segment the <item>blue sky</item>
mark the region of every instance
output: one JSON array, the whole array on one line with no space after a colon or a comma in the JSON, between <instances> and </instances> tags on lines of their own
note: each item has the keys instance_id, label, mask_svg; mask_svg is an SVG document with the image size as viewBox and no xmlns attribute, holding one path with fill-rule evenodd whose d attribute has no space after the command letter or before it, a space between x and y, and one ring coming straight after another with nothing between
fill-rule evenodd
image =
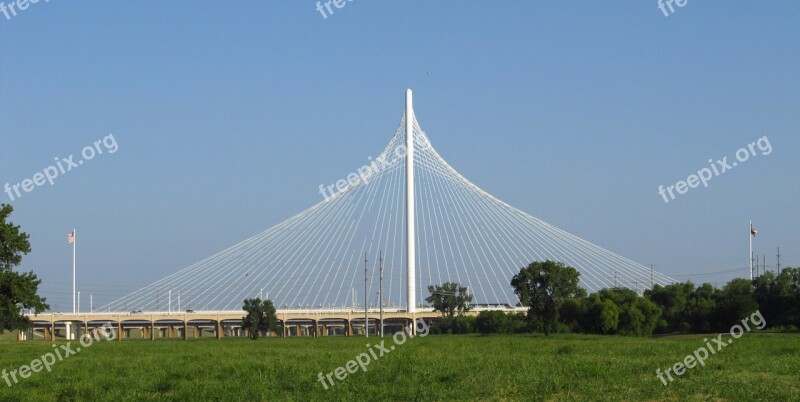
<instances>
[{"instance_id":1,"label":"blue sky","mask_svg":"<svg viewBox=\"0 0 800 402\"><path fill-rule=\"evenodd\" d=\"M18 183L112 132L119 149L102 155L13 201L13 221L30 234L33 249L21 269L35 271L44 281L41 289L56 310L71 309L71 250L64 237L74 226L78 231L79 287L85 307L92 292L97 307L270 227L321 200L318 185L333 183L381 152L402 117L405 88L414 88L416 115L438 152L466 177L505 202L583 238L683 280L719 282L746 274L748 219L760 230L754 247L774 268L776 247L781 246L783 265L800 266L798 158L800 123L800 2L735 2L693 1L666 18L653 0L549 2L351 1L324 20L312 1L168 2L71 2L54 0L35 4L8 20L0 13L0 185ZM766 135L774 152L757 156L666 204L656 191L692 174Z\"/></svg>"}]
</instances>

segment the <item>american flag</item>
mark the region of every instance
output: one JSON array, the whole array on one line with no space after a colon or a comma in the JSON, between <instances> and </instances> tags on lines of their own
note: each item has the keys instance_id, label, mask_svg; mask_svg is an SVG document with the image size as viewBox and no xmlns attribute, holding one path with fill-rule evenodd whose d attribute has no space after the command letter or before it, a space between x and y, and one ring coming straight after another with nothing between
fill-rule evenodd
<instances>
[{"instance_id":1,"label":"american flag","mask_svg":"<svg viewBox=\"0 0 800 402\"><path fill-rule=\"evenodd\" d=\"M757 231L751 224L751 234L754 238L757 234Z\"/></svg>"},{"instance_id":2,"label":"american flag","mask_svg":"<svg viewBox=\"0 0 800 402\"><path fill-rule=\"evenodd\" d=\"M68 244L72 244L76 241L75 240L74 232L68 232L67 234L67 238Z\"/></svg>"}]
</instances>

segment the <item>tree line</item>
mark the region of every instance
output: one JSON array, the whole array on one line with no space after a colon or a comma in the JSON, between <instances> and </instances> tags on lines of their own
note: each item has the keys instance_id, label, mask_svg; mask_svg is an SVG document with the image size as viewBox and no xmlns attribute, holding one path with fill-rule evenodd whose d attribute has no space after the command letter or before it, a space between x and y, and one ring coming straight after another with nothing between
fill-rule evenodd
<instances>
[{"instance_id":1,"label":"tree line","mask_svg":"<svg viewBox=\"0 0 800 402\"><path fill-rule=\"evenodd\" d=\"M459 290L465 288L458 284L448 283L441 286L430 286L431 297L426 299L436 311L442 312L442 318L431 326L432 333L519 333L540 332L546 335L554 332L565 333L608 334L635 336L646 336L654 334L727 332L734 323L758 310L762 314L767 328L776 331L796 331L800 325L800 268L787 268L778 273L768 272L752 281L745 279L733 279L721 288L716 288L707 282L698 286L690 282L670 284L666 286L657 285L641 294L626 288L606 288L588 295L579 285L580 272L562 263L549 261L531 263L512 278L511 285L520 300L520 306L528 307L527 313L508 313L501 311L482 311L474 318L462 314L470 309L471 295L459 296Z\"/></svg>"}]
</instances>

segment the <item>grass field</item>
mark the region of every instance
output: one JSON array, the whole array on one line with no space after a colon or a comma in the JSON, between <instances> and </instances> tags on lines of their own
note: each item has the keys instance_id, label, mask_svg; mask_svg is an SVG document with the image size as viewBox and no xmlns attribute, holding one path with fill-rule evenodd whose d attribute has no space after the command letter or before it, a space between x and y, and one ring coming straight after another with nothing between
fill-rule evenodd
<instances>
[{"instance_id":1,"label":"grass field","mask_svg":"<svg viewBox=\"0 0 800 402\"><path fill-rule=\"evenodd\" d=\"M800 400L800 337L796 334L747 334L708 358L705 367L697 366L665 387L655 375L656 368L666 369L704 345L703 336L686 336L656 339L604 336L561 335L471 336L430 336L412 338L367 366L368 372L355 372L325 391L316 374L325 374L368 351L365 338L266 338L255 341L244 339L213 339L146 341L99 341L51 367L53 372L40 371L10 387L2 381L0 401L104 400L113 401L136 400L249 400L593 400L739 400ZM54 349L42 340L22 343L7 339L0 341L0 369L13 370ZM388 336L384 346L395 345ZM374 345L377 338L367 340Z\"/></svg>"}]
</instances>

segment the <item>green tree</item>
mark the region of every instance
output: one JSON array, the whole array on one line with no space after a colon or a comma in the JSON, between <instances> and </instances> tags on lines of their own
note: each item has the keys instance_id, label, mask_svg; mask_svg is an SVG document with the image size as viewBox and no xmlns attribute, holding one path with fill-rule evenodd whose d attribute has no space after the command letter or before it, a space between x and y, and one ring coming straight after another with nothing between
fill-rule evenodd
<instances>
[{"instance_id":1,"label":"green tree","mask_svg":"<svg viewBox=\"0 0 800 402\"><path fill-rule=\"evenodd\" d=\"M522 304L529 307L528 317L533 327L540 330L546 335L557 329L559 309L564 301L569 298L585 296L585 291L578 287L580 273L576 269L554 261L548 260L543 262L534 262L526 267L521 269L519 273L513 277L511 284Z\"/></svg>"},{"instance_id":2,"label":"green tree","mask_svg":"<svg viewBox=\"0 0 800 402\"><path fill-rule=\"evenodd\" d=\"M438 311L448 318L453 318L457 312L460 315L470 310L469 303L473 300L473 296L468 293L468 288L457 283L447 282L442 285L429 285L428 289L430 296L425 299L433 307L434 311Z\"/></svg>"},{"instance_id":3,"label":"green tree","mask_svg":"<svg viewBox=\"0 0 800 402\"><path fill-rule=\"evenodd\" d=\"M604 334L614 333L617 329L619 324L619 308L609 299L602 301L597 318L597 323L599 331Z\"/></svg>"},{"instance_id":4,"label":"green tree","mask_svg":"<svg viewBox=\"0 0 800 402\"><path fill-rule=\"evenodd\" d=\"M482 334L511 334L528 332L528 321L524 313L514 313L510 314L506 312L497 310L481 311L476 318L475 323L475 329Z\"/></svg>"},{"instance_id":5,"label":"green tree","mask_svg":"<svg viewBox=\"0 0 800 402\"><path fill-rule=\"evenodd\" d=\"M497 333L511 333L512 331L510 325L511 318L503 311L494 310L492 311L483 311L479 313L476 319L476 328L479 332L484 334Z\"/></svg>"},{"instance_id":6,"label":"green tree","mask_svg":"<svg viewBox=\"0 0 800 402\"><path fill-rule=\"evenodd\" d=\"M13 268L20 264L23 256L31 252L28 234L21 232L20 227L6 221L13 211L12 205L2 204L0 208L0 335L8 330L23 330L29 328L30 322L28 318L23 315L23 309L32 309L37 314L49 309L45 298L38 296L38 286L42 283L33 272L23 273L14 272Z\"/></svg>"},{"instance_id":7,"label":"green tree","mask_svg":"<svg viewBox=\"0 0 800 402\"><path fill-rule=\"evenodd\" d=\"M583 311L586 312L580 321L583 332L599 334L615 334L618 328L620 311L616 304L610 299L604 299L598 291L583 299Z\"/></svg>"},{"instance_id":8,"label":"green tree","mask_svg":"<svg viewBox=\"0 0 800 402\"><path fill-rule=\"evenodd\" d=\"M691 295L689 304L691 327L693 332L698 333L707 333L713 331L714 325L714 313L716 306L715 298L718 291L711 284L705 283L696 289Z\"/></svg>"},{"instance_id":9,"label":"green tree","mask_svg":"<svg viewBox=\"0 0 800 402\"><path fill-rule=\"evenodd\" d=\"M782 270L779 276L779 280L786 283L781 285L785 287L785 290L781 290L780 295L784 302L790 306L785 307L784 313L780 317L781 324L788 326L800 327L800 268L787 268Z\"/></svg>"},{"instance_id":10,"label":"green tree","mask_svg":"<svg viewBox=\"0 0 800 402\"><path fill-rule=\"evenodd\" d=\"M751 281L742 278L730 280L718 294L716 302L716 329L719 331L728 331L732 325L753 313L758 309L758 305L753 294L753 285Z\"/></svg>"},{"instance_id":11,"label":"green tree","mask_svg":"<svg viewBox=\"0 0 800 402\"><path fill-rule=\"evenodd\" d=\"M464 316L445 317L447 316L434 320L430 326L431 333L438 334L466 334L475 332L476 322L476 317Z\"/></svg>"},{"instance_id":12,"label":"green tree","mask_svg":"<svg viewBox=\"0 0 800 402\"><path fill-rule=\"evenodd\" d=\"M617 307L618 315L616 329L612 331L605 330L604 333L614 333L622 335L635 336L644 336L652 334L660 318L661 310L656 304L649 300L640 296L633 290L623 288L602 289L596 294L604 301L610 301Z\"/></svg>"},{"instance_id":13,"label":"green tree","mask_svg":"<svg viewBox=\"0 0 800 402\"><path fill-rule=\"evenodd\" d=\"M754 288L753 295L766 322L772 327L797 326L800 306L798 288L800 277L800 270L792 268L787 268L777 275L772 272L765 273L753 281Z\"/></svg>"},{"instance_id":14,"label":"green tree","mask_svg":"<svg viewBox=\"0 0 800 402\"><path fill-rule=\"evenodd\" d=\"M564 300L559 311L559 322L565 326L565 330L576 333L586 332L582 326L582 321L587 314L586 307L585 298L570 298L565 300Z\"/></svg>"},{"instance_id":15,"label":"green tree","mask_svg":"<svg viewBox=\"0 0 800 402\"><path fill-rule=\"evenodd\" d=\"M242 322L242 328L248 330L250 339L256 340L262 331L276 331L280 329L279 320L277 319L276 310L271 300L266 300L262 301L260 298L244 299L243 310L247 313Z\"/></svg>"},{"instance_id":16,"label":"green tree","mask_svg":"<svg viewBox=\"0 0 800 402\"><path fill-rule=\"evenodd\" d=\"M685 283L678 283L665 286L655 285L654 288L645 292L645 296L657 305L661 310L661 317L655 331L661 333L684 332L690 332L692 328L691 318L690 301L691 296L695 289L693 282L687 282Z\"/></svg>"}]
</instances>

